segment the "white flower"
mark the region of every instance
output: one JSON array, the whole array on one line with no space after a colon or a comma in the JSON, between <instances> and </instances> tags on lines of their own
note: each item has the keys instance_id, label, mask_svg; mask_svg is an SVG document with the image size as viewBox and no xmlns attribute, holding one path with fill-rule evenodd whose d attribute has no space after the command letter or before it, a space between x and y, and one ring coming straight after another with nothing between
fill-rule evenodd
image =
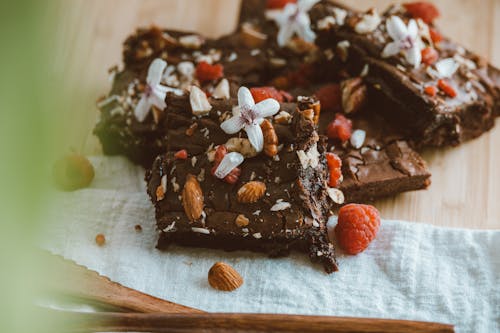
<instances>
[{"instance_id":1,"label":"white flower","mask_svg":"<svg viewBox=\"0 0 500 333\"><path fill-rule=\"evenodd\" d=\"M221 128L228 134L233 134L237 133L243 128L246 132L249 140L253 147L259 152L263 150L264 139L260 124L264 118L272 116L278 112L280 108L280 104L274 99L270 98L256 104L252 95L249 89L245 87L241 87L238 92L238 102L239 106L233 109L233 117L225 121L221 124Z\"/></svg>"},{"instance_id":2,"label":"white flower","mask_svg":"<svg viewBox=\"0 0 500 333\"><path fill-rule=\"evenodd\" d=\"M417 68L421 62L421 43L418 26L415 20L411 19L407 27L400 17L396 16L392 16L387 20L386 25L387 31L389 35L393 40L393 42L389 43L384 49L381 56L385 58L393 56L402 52L405 56L407 62Z\"/></svg>"},{"instance_id":3,"label":"white flower","mask_svg":"<svg viewBox=\"0 0 500 333\"><path fill-rule=\"evenodd\" d=\"M169 88L160 84L164 72L168 64L164 60L157 58L150 65L146 82L147 83L143 94L134 111L135 116L138 121L143 122L150 111L153 105L163 111L167 106L165 101L167 92Z\"/></svg>"},{"instance_id":4,"label":"white flower","mask_svg":"<svg viewBox=\"0 0 500 333\"><path fill-rule=\"evenodd\" d=\"M311 28L311 23L308 12L319 0L298 0L297 3L289 3L281 10L271 10L266 12L266 16L267 18L275 21L279 27L279 32L277 38L278 44L281 48L286 45L296 33L299 37L308 42L314 42L316 35Z\"/></svg>"}]
</instances>

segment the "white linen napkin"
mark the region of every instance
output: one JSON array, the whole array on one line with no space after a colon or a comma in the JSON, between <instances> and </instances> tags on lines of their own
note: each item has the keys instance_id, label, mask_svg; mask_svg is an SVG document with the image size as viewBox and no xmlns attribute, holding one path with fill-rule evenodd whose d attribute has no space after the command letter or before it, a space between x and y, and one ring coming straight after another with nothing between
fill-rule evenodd
<instances>
[{"instance_id":1,"label":"white linen napkin","mask_svg":"<svg viewBox=\"0 0 500 333\"><path fill-rule=\"evenodd\" d=\"M343 255L339 250L339 272L329 275L324 273L321 266L311 264L305 254L295 253L288 258L270 259L261 254L175 247L164 253L155 249L158 234L155 229L154 210L145 192L144 170L119 157L94 157L92 161L96 169L96 178L90 188L72 193L56 193L56 202L49 215L53 223L49 225L43 238L43 247L96 271L124 285L170 301L212 312L229 312L284 313L386 318L443 322L456 325L457 332L500 332L500 231L478 231L443 228L401 221L383 221L377 238L364 253L354 256ZM245 279L244 286L230 294L213 290L207 283L207 271L217 261L224 261L235 267ZM99 232L106 236L106 246L98 247L93 240ZM141 233L134 229L136 224L143 226Z\"/></svg>"}]
</instances>

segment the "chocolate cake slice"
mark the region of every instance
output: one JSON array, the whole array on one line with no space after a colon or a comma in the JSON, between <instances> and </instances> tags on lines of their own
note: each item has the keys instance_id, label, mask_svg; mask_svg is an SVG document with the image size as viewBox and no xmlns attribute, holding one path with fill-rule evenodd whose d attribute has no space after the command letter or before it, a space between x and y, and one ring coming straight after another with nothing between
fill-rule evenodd
<instances>
[{"instance_id":1,"label":"chocolate cake slice","mask_svg":"<svg viewBox=\"0 0 500 333\"><path fill-rule=\"evenodd\" d=\"M257 152L245 135L237 134L228 135L220 126L227 121L233 104L229 101L217 103L212 100L212 109L203 116L193 118L187 98L178 97L167 115L168 137L168 153L157 157L152 168L146 175L148 193L155 207L157 226L160 231L159 248L164 249L171 244L232 250L247 250L264 252L272 256L285 256L293 249L308 253L311 259L322 263L326 271L330 273L337 270L333 245L328 240L326 224L332 202L329 196L328 180L328 168L326 163L324 142L319 139L315 123L319 116L319 104L314 102L301 104L289 103L281 104L275 117L267 117L261 124L264 140L263 152ZM220 170L231 159L230 154L239 154L242 163L221 175ZM175 153L180 148L186 149L188 156Z\"/></svg>"},{"instance_id":2,"label":"chocolate cake slice","mask_svg":"<svg viewBox=\"0 0 500 333\"><path fill-rule=\"evenodd\" d=\"M318 38L316 42L321 49L330 50L337 55L335 60L340 68L348 68L352 75L363 73L373 95L374 109L398 127L406 130L406 136L419 145L444 146L450 145L454 146L480 135L493 127L495 118L499 113L500 90L499 85L500 72L476 54L442 36L432 22L437 12L430 16L425 16L407 6L393 6L380 15L373 9L363 13L353 10L333 1L320 1L309 13ZM342 20L337 19L338 14L342 16Z\"/></svg>"}]
</instances>

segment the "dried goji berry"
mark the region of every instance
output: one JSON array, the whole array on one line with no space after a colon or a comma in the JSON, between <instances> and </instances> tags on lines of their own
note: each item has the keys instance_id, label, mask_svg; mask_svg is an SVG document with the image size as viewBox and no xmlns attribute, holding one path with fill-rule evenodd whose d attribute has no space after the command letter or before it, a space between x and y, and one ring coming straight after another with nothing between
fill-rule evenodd
<instances>
[{"instance_id":1,"label":"dried goji berry","mask_svg":"<svg viewBox=\"0 0 500 333\"><path fill-rule=\"evenodd\" d=\"M341 170L342 164L342 163L341 159L335 154L327 151L326 156L327 163L329 170L329 186L335 188L339 185L342 174Z\"/></svg>"},{"instance_id":2,"label":"dried goji berry","mask_svg":"<svg viewBox=\"0 0 500 333\"><path fill-rule=\"evenodd\" d=\"M342 249L349 254L355 255L365 250L377 235L380 225L380 215L378 211L375 207L369 205L353 204L349 204L340 209L338 217L338 223L334 230L339 244Z\"/></svg>"},{"instance_id":3,"label":"dried goji berry","mask_svg":"<svg viewBox=\"0 0 500 333\"><path fill-rule=\"evenodd\" d=\"M340 112L342 109L342 102L340 84L329 84L322 87L317 91L316 90L315 96L320 100L322 110L333 112Z\"/></svg>"},{"instance_id":4,"label":"dried goji berry","mask_svg":"<svg viewBox=\"0 0 500 333\"><path fill-rule=\"evenodd\" d=\"M197 78L201 83L209 81L216 80L223 77L224 73L224 69L222 65L218 64L212 65L204 61L202 61L197 65L196 70L196 76Z\"/></svg>"},{"instance_id":5,"label":"dried goji berry","mask_svg":"<svg viewBox=\"0 0 500 333\"><path fill-rule=\"evenodd\" d=\"M267 0L267 8L270 9L280 9L284 7L289 3L295 3L298 1L296 0Z\"/></svg>"},{"instance_id":6,"label":"dried goji berry","mask_svg":"<svg viewBox=\"0 0 500 333\"><path fill-rule=\"evenodd\" d=\"M404 7L409 14L413 17L422 19L425 23L429 24L433 22L436 18L440 16L440 13L436 6L429 2L423 1L418 1L414 2L408 3L403 4Z\"/></svg>"},{"instance_id":7,"label":"dried goji berry","mask_svg":"<svg viewBox=\"0 0 500 333\"><path fill-rule=\"evenodd\" d=\"M352 134L352 121L347 118L341 114L336 114L335 119L328 125L327 130L327 136L331 139L338 139L343 142L348 141Z\"/></svg>"},{"instance_id":8,"label":"dried goji berry","mask_svg":"<svg viewBox=\"0 0 500 333\"><path fill-rule=\"evenodd\" d=\"M179 151L174 154L174 158L177 159L184 160L188 158L188 154L186 150L181 150Z\"/></svg>"},{"instance_id":9,"label":"dried goji berry","mask_svg":"<svg viewBox=\"0 0 500 333\"><path fill-rule=\"evenodd\" d=\"M273 87L255 87L250 89L250 91L254 99L255 103L258 103L269 98L272 98L276 100L281 103L283 102L283 96L278 90Z\"/></svg>"},{"instance_id":10,"label":"dried goji berry","mask_svg":"<svg viewBox=\"0 0 500 333\"><path fill-rule=\"evenodd\" d=\"M438 59L439 58L439 54L434 48L430 47L426 47L421 51L422 61L424 64L431 65L435 63Z\"/></svg>"},{"instance_id":11,"label":"dried goji berry","mask_svg":"<svg viewBox=\"0 0 500 333\"><path fill-rule=\"evenodd\" d=\"M432 97L436 95L437 93L437 88L434 86L427 86L424 88L424 92L428 95Z\"/></svg>"},{"instance_id":12,"label":"dried goji berry","mask_svg":"<svg viewBox=\"0 0 500 333\"><path fill-rule=\"evenodd\" d=\"M429 29L430 37L431 39L434 44L438 44L439 43L443 40L443 36L437 30L433 28L431 28Z\"/></svg>"},{"instance_id":13,"label":"dried goji berry","mask_svg":"<svg viewBox=\"0 0 500 333\"><path fill-rule=\"evenodd\" d=\"M439 79L441 80L438 80L438 86L444 93L453 98L457 96L457 93L454 87L447 81L443 79Z\"/></svg>"}]
</instances>

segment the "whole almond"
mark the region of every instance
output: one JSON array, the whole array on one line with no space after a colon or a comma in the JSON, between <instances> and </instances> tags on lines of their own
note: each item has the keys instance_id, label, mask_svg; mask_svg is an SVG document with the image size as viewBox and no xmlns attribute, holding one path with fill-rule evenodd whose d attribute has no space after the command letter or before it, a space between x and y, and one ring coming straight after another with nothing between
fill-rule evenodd
<instances>
[{"instance_id":1,"label":"whole almond","mask_svg":"<svg viewBox=\"0 0 500 333\"><path fill-rule=\"evenodd\" d=\"M347 79L341 83L342 101L343 110L346 114L358 112L364 105L366 101L367 97L367 88L363 81L359 76L355 78Z\"/></svg>"},{"instance_id":2,"label":"whole almond","mask_svg":"<svg viewBox=\"0 0 500 333\"><path fill-rule=\"evenodd\" d=\"M229 265L225 263L221 262L216 262L211 268L208 273L208 281L211 287L218 290L225 291L232 291L238 289L243 283L243 279L239 273L233 268Z\"/></svg>"},{"instance_id":3,"label":"whole almond","mask_svg":"<svg viewBox=\"0 0 500 333\"><path fill-rule=\"evenodd\" d=\"M239 189L237 193L238 201L241 203L254 203L263 197L267 189L265 183L258 181L252 181L245 184Z\"/></svg>"},{"instance_id":4,"label":"whole almond","mask_svg":"<svg viewBox=\"0 0 500 333\"><path fill-rule=\"evenodd\" d=\"M204 199L202 191L199 183L196 177L190 174L187 177L182 194L182 201L185 213L190 221L195 221L199 219L202 215L204 206Z\"/></svg>"}]
</instances>

